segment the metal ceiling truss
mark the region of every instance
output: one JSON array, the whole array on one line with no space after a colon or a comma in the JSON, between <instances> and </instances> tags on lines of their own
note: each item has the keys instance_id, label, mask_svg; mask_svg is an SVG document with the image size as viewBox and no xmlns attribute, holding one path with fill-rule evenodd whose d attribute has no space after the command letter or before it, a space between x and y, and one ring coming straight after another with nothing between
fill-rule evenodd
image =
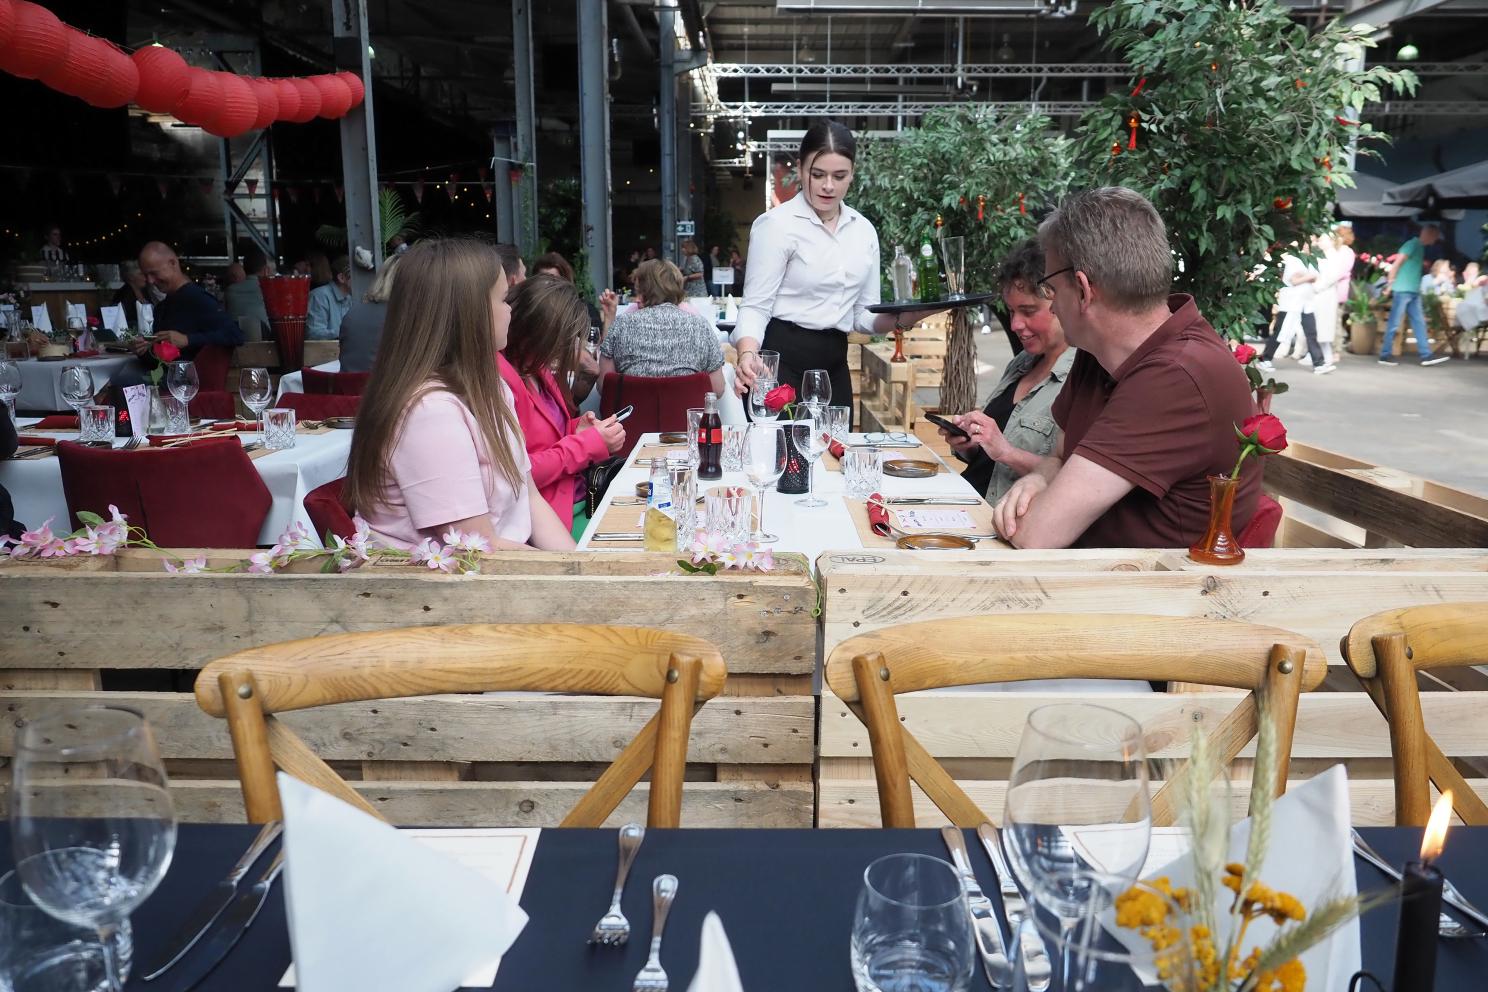
<instances>
[{"instance_id":1,"label":"metal ceiling truss","mask_svg":"<svg viewBox=\"0 0 1488 992\"><path fill-rule=\"evenodd\" d=\"M959 77L1126 77L1134 74L1127 63L984 63L963 65L932 63L899 64L739 63L715 63L709 67L715 78L788 79L811 78L849 78L888 79L915 78L953 79ZM1488 63L1437 63L1393 63L1389 68L1408 69L1419 76L1488 75Z\"/></svg>"},{"instance_id":2,"label":"metal ceiling truss","mask_svg":"<svg viewBox=\"0 0 1488 992\"><path fill-rule=\"evenodd\" d=\"M1003 113L1020 113L1031 108L1050 117L1077 116L1098 105L1097 101L1044 101L972 102L943 100L939 101L779 103L724 103L712 110L701 108L694 111L693 117L761 118L837 116L878 117L900 116L917 117L939 109L955 106L987 107ZM1488 101L1408 101L1377 104L1365 109L1364 116L1438 117L1488 115Z\"/></svg>"}]
</instances>

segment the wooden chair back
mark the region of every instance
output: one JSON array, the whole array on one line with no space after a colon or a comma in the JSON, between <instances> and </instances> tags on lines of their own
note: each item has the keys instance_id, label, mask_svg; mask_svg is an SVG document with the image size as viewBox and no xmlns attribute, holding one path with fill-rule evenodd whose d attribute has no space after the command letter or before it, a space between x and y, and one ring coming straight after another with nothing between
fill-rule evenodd
<instances>
[{"instance_id":1,"label":"wooden chair back","mask_svg":"<svg viewBox=\"0 0 1488 992\"><path fill-rule=\"evenodd\" d=\"M1431 811L1430 785L1453 792L1453 808L1467 825L1488 825L1488 807L1426 732L1417 679L1418 671L1488 664L1488 603L1459 603L1404 608L1377 613L1356 622L1341 642L1341 654L1388 723L1394 767L1397 825L1424 827Z\"/></svg>"},{"instance_id":2,"label":"wooden chair back","mask_svg":"<svg viewBox=\"0 0 1488 992\"><path fill-rule=\"evenodd\" d=\"M1276 720L1280 758L1277 793L1284 791L1300 692L1315 689L1326 676L1327 662L1320 645L1284 629L1222 620L1134 615L1076 614L1017 614L952 618L905 624L846 639L829 652L825 681L868 727L884 827L907 828L915 825L910 779L917 783L955 825L971 828L988 818L899 719L894 697L898 693L975 684L1066 678L1177 681L1251 690L1209 735L1221 762L1232 760L1256 734L1261 700ZM1177 818L1173 799L1183 774L1181 769L1152 798L1153 824L1168 825Z\"/></svg>"},{"instance_id":3,"label":"wooden chair back","mask_svg":"<svg viewBox=\"0 0 1488 992\"><path fill-rule=\"evenodd\" d=\"M649 826L678 827L690 726L695 709L722 689L727 672L715 646L697 637L649 628L574 624L491 624L419 627L317 637L252 648L210 662L194 683L197 702L206 713L227 719L249 822L265 822L282 816L274 774L276 767L373 815L380 814L274 715L329 704L447 693L535 691L657 698L660 709L615 759L562 822L563 826L599 826L650 769Z\"/></svg>"}]
</instances>

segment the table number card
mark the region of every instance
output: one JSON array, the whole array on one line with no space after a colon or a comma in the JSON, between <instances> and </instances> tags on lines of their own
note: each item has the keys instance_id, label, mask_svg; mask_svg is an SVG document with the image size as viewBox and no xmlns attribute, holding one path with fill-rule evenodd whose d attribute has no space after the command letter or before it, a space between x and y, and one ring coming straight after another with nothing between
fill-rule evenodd
<instances>
[{"instance_id":1,"label":"table number card","mask_svg":"<svg viewBox=\"0 0 1488 992\"><path fill-rule=\"evenodd\" d=\"M80 319L86 327L87 315L87 311L86 304L74 304L69 301L65 303L67 317L69 321L74 318Z\"/></svg>"},{"instance_id":2,"label":"table number card","mask_svg":"<svg viewBox=\"0 0 1488 992\"><path fill-rule=\"evenodd\" d=\"M122 305L101 307L103 327L109 331L121 332L127 330L127 324Z\"/></svg>"},{"instance_id":3,"label":"table number card","mask_svg":"<svg viewBox=\"0 0 1488 992\"><path fill-rule=\"evenodd\" d=\"M31 307L31 322L37 329L46 334L50 334L53 330L48 309L45 305L35 305Z\"/></svg>"}]
</instances>

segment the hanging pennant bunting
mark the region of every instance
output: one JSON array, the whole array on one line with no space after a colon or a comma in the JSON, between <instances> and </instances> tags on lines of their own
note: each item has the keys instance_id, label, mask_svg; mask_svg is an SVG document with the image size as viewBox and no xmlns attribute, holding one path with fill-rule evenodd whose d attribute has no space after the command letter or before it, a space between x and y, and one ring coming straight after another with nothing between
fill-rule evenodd
<instances>
[{"instance_id":1,"label":"hanging pennant bunting","mask_svg":"<svg viewBox=\"0 0 1488 992\"><path fill-rule=\"evenodd\" d=\"M256 191L258 184L258 179L250 177L245 179L245 184L248 190L250 196L256 195Z\"/></svg>"}]
</instances>

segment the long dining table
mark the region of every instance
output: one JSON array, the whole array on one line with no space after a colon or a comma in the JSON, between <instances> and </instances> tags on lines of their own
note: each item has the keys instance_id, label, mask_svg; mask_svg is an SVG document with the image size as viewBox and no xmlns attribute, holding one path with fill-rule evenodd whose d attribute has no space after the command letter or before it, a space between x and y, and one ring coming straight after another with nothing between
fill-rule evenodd
<instances>
[{"instance_id":1,"label":"long dining table","mask_svg":"<svg viewBox=\"0 0 1488 992\"><path fill-rule=\"evenodd\" d=\"M611 829L548 829L541 831L520 903L530 920L502 960L493 989L627 992L646 958L651 917L650 879L661 873L675 874L680 884L663 943L662 962L676 990L686 989L696 971L702 918L712 909L721 917L737 961L743 988L755 992L846 992L853 988L849 957L850 923L866 865L885 854L908 852L947 856L937 830L768 830L688 829L647 831L621 904L636 933L624 948L589 947L585 940L609 901L616 859L616 832ZM156 892L132 916L135 962L153 961L190 911L245 850L259 828L239 825L182 825L170 868ZM197 988L207 992L266 992L274 988L292 958L281 881L235 949ZM1438 865L1471 902L1488 905L1488 828L1455 828ZM1481 989L1488 970L1488 939L1438 940L1436 990ZM1366 914L1361 921L1362 963L1388 987L1393 964L1398 904L1392 903ZM1365 828L1360 831L1389 862L1403 864L1420 845L1419 829ZM972 865L988 897L999 902L997 879L969 833ZM132 976L127 988L176 992L193 959L189 952L179 970L147 984ZM1377 870L1354 858L1360 892L1375 892L1391 884ZM9 832L0 826L0 872L10 869ZM976 968L970 989L990 988L980 968Z\"/></svg>"}]
</instances>

